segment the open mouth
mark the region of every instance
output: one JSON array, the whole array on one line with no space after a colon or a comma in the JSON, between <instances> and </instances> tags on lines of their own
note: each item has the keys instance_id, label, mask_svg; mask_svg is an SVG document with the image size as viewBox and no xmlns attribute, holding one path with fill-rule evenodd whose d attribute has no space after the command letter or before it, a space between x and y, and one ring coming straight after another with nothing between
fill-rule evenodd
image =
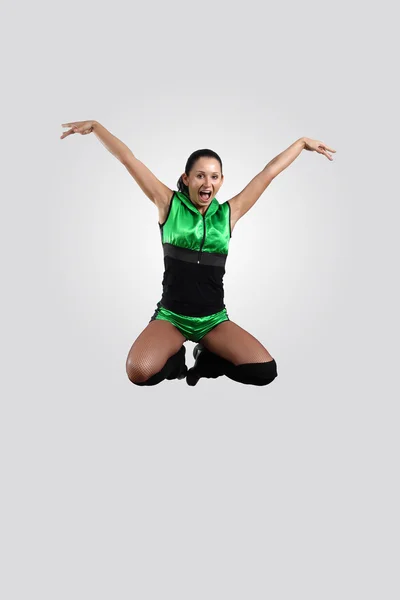
<instances>
[{"instance_id":1,"label":"open mouth","mask_svg":"<svg viewBox=\"0 0 400 600\"><path fill-rule=\"evenodd\" d=\"M200 192L199 195L202 200L205 201L209 200L211 196L211 192Z\"/></svg>"}]
</instances>

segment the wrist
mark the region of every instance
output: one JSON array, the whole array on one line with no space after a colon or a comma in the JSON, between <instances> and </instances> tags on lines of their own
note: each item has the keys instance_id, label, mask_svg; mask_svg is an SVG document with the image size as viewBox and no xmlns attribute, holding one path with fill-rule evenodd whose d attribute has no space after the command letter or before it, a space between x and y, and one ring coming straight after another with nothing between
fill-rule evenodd
<instances>
[{"instance_id":1,"label":"wrist","mask_svg":"<svg viewBox=\"0 0 400 600\"><path fill-rule=\"evenodd\" d=\"M301 137L299 141L302 143L303 150L305 148L307 143L307 138L305 137L302 137L302 139Z\"/></svg>"}]
</instances>

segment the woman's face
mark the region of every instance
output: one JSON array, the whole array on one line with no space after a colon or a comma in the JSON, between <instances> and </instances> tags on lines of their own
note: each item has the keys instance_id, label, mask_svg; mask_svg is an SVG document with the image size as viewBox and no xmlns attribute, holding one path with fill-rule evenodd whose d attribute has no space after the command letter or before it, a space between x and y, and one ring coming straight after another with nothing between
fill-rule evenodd
<instances>
[{"instance_id":1,"label":"woman's face","mask_svg":"<svg viewBox=\"0 0 400 600\"><path fill-rule=\"evenodd\" d=\"M219 161L217 159L202 157L197 160L188 176L184 173L182 176L183 182L188 186L190 199L199 208L200 212L204 212L218 192L223 182L223 178ZM200 193L202 191L211 191L210 197L203 199Z\"/></svg>"}]
</instances>

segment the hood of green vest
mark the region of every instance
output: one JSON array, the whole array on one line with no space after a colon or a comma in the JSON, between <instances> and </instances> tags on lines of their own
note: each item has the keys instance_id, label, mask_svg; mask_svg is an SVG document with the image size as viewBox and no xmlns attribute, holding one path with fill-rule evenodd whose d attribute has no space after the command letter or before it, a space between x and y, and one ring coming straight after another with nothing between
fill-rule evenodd
<instances>
[{"instance_id":1,"label":"hood of green vest","mask_svg":"<svg viewBox=\"0 0 400 600\"><path fill-rule=\"evenodd\" d=\"M175 193L179 198L190 210L196 214L200 214L200 216L203 216L195 205L189 197L184 193L179 191L175 191ZM220 205L215 196L207 208L207 210L204 215L206 217L211 216L216 213Z\"/></svg>"}]
</instances>

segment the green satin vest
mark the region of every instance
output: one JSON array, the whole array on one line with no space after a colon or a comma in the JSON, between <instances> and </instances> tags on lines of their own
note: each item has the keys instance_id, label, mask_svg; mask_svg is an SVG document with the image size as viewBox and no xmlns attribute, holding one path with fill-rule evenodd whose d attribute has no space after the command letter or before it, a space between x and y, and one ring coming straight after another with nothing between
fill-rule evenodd
<instances>
[{"instance_id":1,"label":"green satin vest","mask_svg":"<svg viewBox=\"0 0 400 600\"><path fill-rule=\"evenodd\" d=\"M230 227L230 207L228 201L222 204L214 197L203 216L198 209L184 193L175 190L171 203L169 214L164 224L160 224L162 243L192 250L199 251L199 263L203 253L218 253L227 256L231 234Z\"/></svg>"}]
</instances>

